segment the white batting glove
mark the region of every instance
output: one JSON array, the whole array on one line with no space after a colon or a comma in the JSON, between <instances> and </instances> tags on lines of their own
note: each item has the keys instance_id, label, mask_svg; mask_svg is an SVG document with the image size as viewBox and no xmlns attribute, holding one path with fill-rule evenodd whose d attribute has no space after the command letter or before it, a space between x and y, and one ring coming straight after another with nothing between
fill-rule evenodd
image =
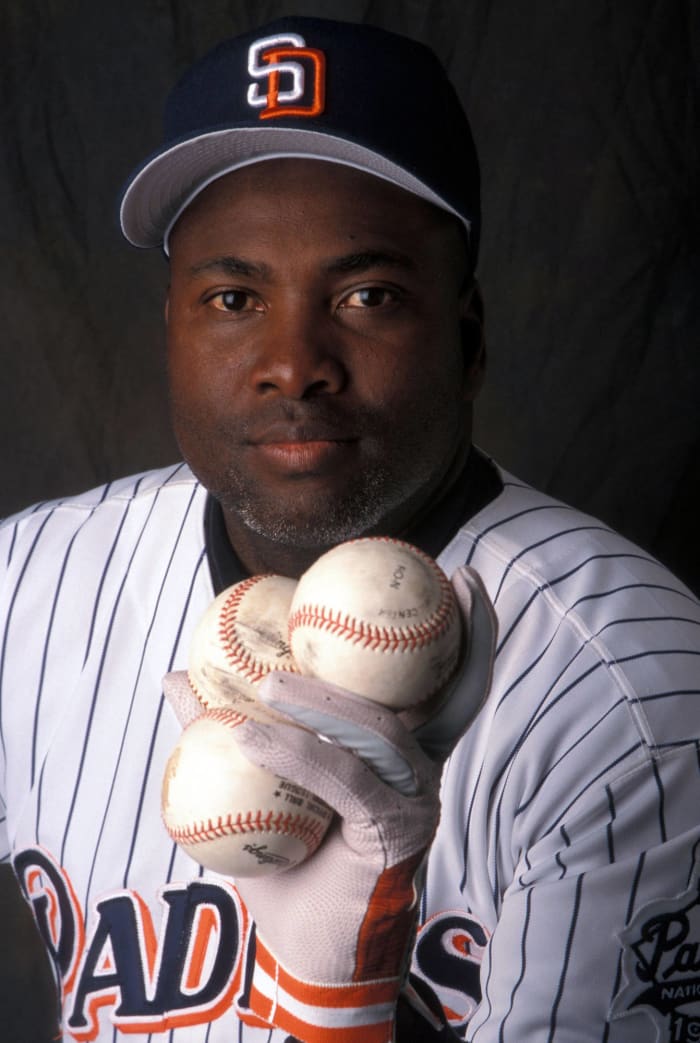
<instances>
[{"instance_id":1,"label":"white batting glove","mask_svg":"<svg viewBox=\"0 0 700 1043\"><path fill-rule=\"evenodd\" d=\"M335 686L293 674L271 674L259 688L259 698L274 711L305 728L249 720L235 730L240 750L254 763L315 793L336 810L338 816L312 858L276 876L238 880L235 884L256 924L256 962L249 1002L252 1015L293 1034L306 1043L387 1043L392 1039L397 998L406 973L415 928L421 873L439 818L439 787L443 763L480 708L490 684L496 633L495 615L480 579L471 569L461 568L452 580L465 621L466 653L460 677L433 714L411 733L400 717L411 718L411 710L400 715Z\"/></svg>"}]
</instances>

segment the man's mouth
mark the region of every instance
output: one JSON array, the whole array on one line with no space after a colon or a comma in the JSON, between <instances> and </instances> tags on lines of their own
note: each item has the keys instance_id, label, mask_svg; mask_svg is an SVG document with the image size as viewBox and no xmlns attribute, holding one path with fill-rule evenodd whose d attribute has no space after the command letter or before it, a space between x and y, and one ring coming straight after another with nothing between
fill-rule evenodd
<instances>
[{"instance_id":1,"label":"man's mouth","mask_svg":"<svg viewBox=\"0 0 700 1043\"><path fill-rule=\"evenodd\" d=\"M307 472L313 472L324 469L330 465L346 451L350 444L349 442L326 440L315 440L311 441L268 443L262 444L257 447L259 452L267 459L290 471Z\"/></svg>"},{"instance_id":2,"label":"man's mouth","mask_svg":"<svg viewBox=\"0 0 700 1043\"><path fill-rule=\"evenodd\" d=\"M331 469L340 463L342 459L357 442L357 438L329 426L315 425L278 424L270 427L249 439L249 443L258 457L274 467L288 472L309 473Z\"/></svg>"}]
</instances>

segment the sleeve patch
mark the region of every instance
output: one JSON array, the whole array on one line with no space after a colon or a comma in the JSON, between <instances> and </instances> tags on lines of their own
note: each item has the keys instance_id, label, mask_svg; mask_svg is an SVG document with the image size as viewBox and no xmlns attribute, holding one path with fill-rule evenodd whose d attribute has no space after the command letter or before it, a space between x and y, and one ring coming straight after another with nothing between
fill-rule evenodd
<instances>
[{"instance_id":1,"label":"sleeve patch","mask_svg":"<svg viewBox=\"0 0 700 1043\"><path fill-rule=\"evenodd\" d=\"M619 935L622 947L622 986L612 1001L610 1016L615 1020L640 1010L645 1012L655 1023L660 1043L693 1043L700 1040L700 866L696 860L688 888L676 897L657 899L642 907Z\"/></svg>"}]
</instances>

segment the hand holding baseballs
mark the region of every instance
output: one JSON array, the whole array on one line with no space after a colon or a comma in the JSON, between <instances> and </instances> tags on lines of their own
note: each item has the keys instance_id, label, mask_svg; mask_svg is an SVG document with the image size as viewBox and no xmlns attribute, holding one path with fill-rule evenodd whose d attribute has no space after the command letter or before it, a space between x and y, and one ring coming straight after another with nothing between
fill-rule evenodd
<instances>
[{"instance_id":1,"label":"hand holding baseballs","mask_svg":"<svg viewBox=\"0 0 700 1043\"><path fill-rule=\"evenodd\" d=\"M476 572L460 567L451 581L466 627L464 665L444 696L436 697L417 730L409 730L398 713L331 684L292 673L272 673L261 683L257 696L279 719L266 723L250 720L241 726L238 741L242 753L255 764L313 790L337 812L315 856L288 870L282 883L271 876L237 880L236 886L256 925L257 939L296 980L337 986L351 982L400 980L411 945L426 855L430 847L440 815L440 784L443 764L480 709L490 685L497 626L490 600ZM279 917L279 901L285 902L285 917Z\"/></svg>"},{"instance_id":2,"label":"hand holding baseballs","mask_svg":"<svg viewBox=\"0 0 700 1043\"><path fill-rule=\"evenodd\" d=\"M354 750L394 786L399 776L406 778L406 764L387 769L387 752L372 746L372 739L345 725L339 730L313 707L298 705L296 713L260 699L260 686L266 677L313 677L367 700L398 710L409 725L425 721L445 702L444 694L470 644L454 588L433 560L410 545L386 538L370 538L343 543L320 558L297 582L279 577L253 577L220 594L202 619L193 637L188 676L204 715L188 726L167 765L163 788L163 818L172 837L202 865L235 876L257 876L296 865L316 850L331 820L331 808L312 795L313 785L299 784L258 765L239 752L240 727L251 719L263 724L292 718L295 724ZM297 695L304 687L297 682L292 688Z\"/></svg>"}]
</instances>

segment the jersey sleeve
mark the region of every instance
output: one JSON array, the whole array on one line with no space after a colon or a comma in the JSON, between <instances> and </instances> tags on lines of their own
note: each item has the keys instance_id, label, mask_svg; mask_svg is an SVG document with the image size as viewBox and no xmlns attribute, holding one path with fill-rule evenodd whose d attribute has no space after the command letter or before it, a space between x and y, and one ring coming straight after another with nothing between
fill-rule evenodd
<instances>
[{"instance_id":1,"label":"jersey sleeve","mask_svg":"<svg viewBox=\"0 0 700 1043\"><path fill-rule=\"evenodd\" d=\"M422 925L413 964L436 991L454 1028L470 1043L520 1043L528 1041L635 1043L700 1039L700 905L697 880L700 849L700 611L697 601L656 564L638 561L632 550L611 569L608 542L597 546L570 546L556 564L560 581L525 567L506 566L505 578L489 583L499 610L500 632L493 688L489 700L447 767L443 788L443 815L430 860Z\"/></svg>"},{"instance_id":2,"label":"jersey sleeve","mask_svg":"<svg viewBox=\"0 0 700 1043\"><path fill-rule=\"evenodd\" d=\"M700 904L698 893L700 778L697 749L694 743L652 759L604 787L602 795L574 817L562 821L527 852L519 871L508 887L482 967L482 1001L468 1026L465 1038L476 1043L540 1040L636 1043L693 1038L682 1025L689 1017L695 1029L700 1025Z\"/></svg>"}]
</instances>

